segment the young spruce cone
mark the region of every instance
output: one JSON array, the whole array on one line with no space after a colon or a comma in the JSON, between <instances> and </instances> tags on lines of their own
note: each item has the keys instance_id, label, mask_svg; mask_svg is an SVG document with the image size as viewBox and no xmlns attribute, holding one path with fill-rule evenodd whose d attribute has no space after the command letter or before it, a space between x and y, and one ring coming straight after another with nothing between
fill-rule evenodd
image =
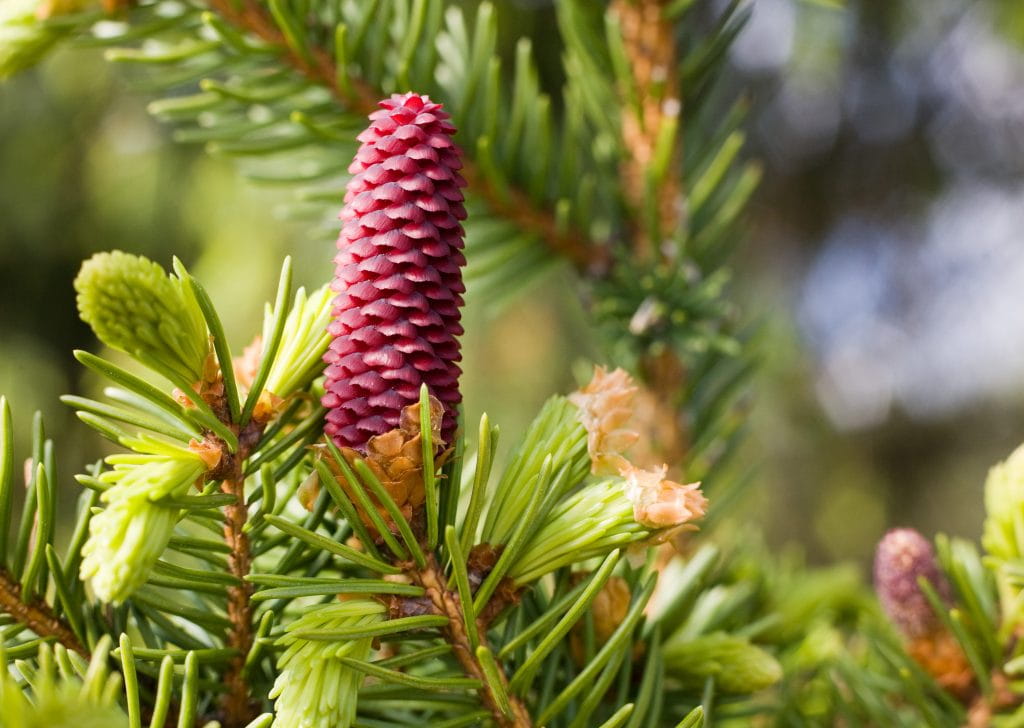
<instances>
[{"instance_id":1,"label":"young spruce cone","mask_svg":"<svg viewBox=\"0 0 1024 728\"><path fill-rule=\"evenodd\" d=\"M874 567L875 589L885 613L903 637L907 653L945 688L955 695L962 697L969 694L974 677L966 657L953 636L947 630L919 585L919 579L923 577L932 585L942 601L951 602L951 586L940 569L932 544L915 530L907 528L890 530L877 545Z\"/></svg>"},{"instance_id":2,"label":"young spruce cone","mask_svg":"<svg viewBox=\"0 0 1024 728\"><path fill-rule=\"evenodd\" d=\"M455 429L455 408L462 399L458 388L462 301L463 231L459 221L464 219L460 152L450 139L455 130L438 104L411 92L381 102L382 109L371 114L371 126L357 137L363 143L348 171L354 174L345 197L333 288L338 293L328 331L333 338L328 352L324 404L329 409L325 430L339 446L364 450L369 438L399 428L401 409L418 401L420 385L424 383L445 408L441 437L450 443Z\"/></svg>"},{"instance_id":3,"label":"young spruce cone","mask_svg":"<svg viewBox=\"0 0 1024 728\"><path fill-rule=\"evenodd\" d=\"M875 589L886 615L905 637L912 639L932 633L942 628L942 624L917 582L923 576L936 590L942 599L948 601L950 597L950 586L940 570L932 544L915 530L907 528L890 530L878 544L874 564Z\"/></svg>"}]
</instances>

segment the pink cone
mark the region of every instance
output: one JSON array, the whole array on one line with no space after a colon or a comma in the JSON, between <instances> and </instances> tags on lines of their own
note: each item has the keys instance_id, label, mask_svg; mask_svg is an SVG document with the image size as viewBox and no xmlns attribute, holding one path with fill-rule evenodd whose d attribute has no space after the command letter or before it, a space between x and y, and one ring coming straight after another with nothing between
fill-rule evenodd
<instances>
[{"instance_id":1,"label":"pink cone","mask_svg":"<svg viewBox=\"0 0 1024 728\"><path fill-rule=\"evenodd\" d=\"M451 139L454 129L440 105L411 92L380 102L382 109L370 115L371 126L357 137L363 143L348 171L353 174L345 198L333 289L338 292L329 329L333 340L326 354L326 393L322 400L328 411L325 430L339 446L363 449L369 438L398 427L402 408L417 401L422 382L445 407L441 436L449 443L454 435L456 407L460 402L459 375L462 294L463 232L460 222L466 215L462 200L461 152Z\"/></svg>"},{"instance_id":2,"label":"pink cone","mask_svg":"<svg viewBox=\"0 0 1024 728\"><path fill-rule=\"evenodd\" d=\"M930 582L944 601L948 601L950 597L950 586L940 570L932 544L914 529L900 528L889 531L878 544L874 564L875 589L885 613L903 635L909 638L919 638L932 632L942 624L919 585L918 578L923 577Z\"/></svg>"}]
</instances>

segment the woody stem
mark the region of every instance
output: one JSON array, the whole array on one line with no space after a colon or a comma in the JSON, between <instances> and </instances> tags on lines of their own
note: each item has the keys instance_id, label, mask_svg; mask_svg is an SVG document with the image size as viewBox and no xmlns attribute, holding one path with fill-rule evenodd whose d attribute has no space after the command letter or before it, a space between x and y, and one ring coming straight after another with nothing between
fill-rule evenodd
<instances>
[{"instance_id":1,"label":"woody stem","mask_svg":"<svg viewBox=\"0 0 1024 728\"><path fill-rule=\"evenodd\" d=\"M632 209L633 258L639 262L653 263L664 259L660 244L686 225L684 198L685 182L682 176L682 91L679 75L674 23L665 15L667 0L613 0L609 9L621 27L623 45L630 64L635 104L624 103L622 139L629 153L624 156L621 169L626 197ZM658 424L654 447L660 458L676 467L682 462L689 447L689 434L684 426L680 411L680 402L687 375L685 364L674 350L666 349L660 353L646 352L639 361L640 373L655 397ZM651 172L657 146L664 131L677 126L669 164L652 189ZM651 208L647 200L654 195L654 220L644 218L643 210Z\"/></svg>"},{"instance_id":2,"label":"woody stem","mask_svg":"<svg viewBox=\"0 0 1024 728\"><path fill-rule=\"evenodd\" d=\"M227 638L227 645L238 652L232 659L224 679L227 691L221 700L226 726L243 726L256 715L251 705L248 685L243 675L245 659L253 644L252 614L253 609L251 600L253 585L243 579L250 573L252 557L248 535L243 530L248 517L244 494L243 479L223 480L222 491L236 497L236 502L225 509L225 519L223 529L225 541L231 550L228 559L229 572L238 579L239 583L228 588L227 615L232 625Z\"/></svg>"},{"instance_id":3,"label":"woody stem","mask_svg":"<svg viewBox=\"0 0 1024 728\"><path fill-rule=\"evenodd\" d=\"M216 477L220 478L222 492L234 497L234 501L224 509L223 536L230 550L227 559L229 572L237 579L237 583L227 588L227 616L231 626L226 637L226 645L236 650L224 676L224 684L227 689L219 702L225 728L240 728L253 720L259 711L251 697L249 684L244 675L245 662L254 642L252 595L255 587L245 579L252 569L253 557L250 540L245 528L248 521L248 507L245 496L243 464L264 431L265 423L254 417L239 433L239 447L237 453L230 453L225 444L221 442L221 459L216 469ZM214 408L226 425L232 426L226 405Z\"/></svg>"},{"instance_id":4,"label":"woody stem","mask_svg":"<svg viewBox=\"0 0 1024 728\"><path fill-rule=\"evenodd\" d=\"M450 589L446 579L433 554L429 554L426 569L410 573L414 581L426 589L426 594L437 611L449 619L445 635L452 647L453 653L467 676L480 680L483 685L478 691L484 706L492 713L495 723L501 728L532 728L533 723L525 705L514 695L509 694L510 714L503 712L496 697L488 686L481 666L470 643L458 594ZM507 688L507 678L499 662L498 666L499 678ZM485 625L480 624L481 643L486 644Z\"/></svg>"},{"instance_id":5,"label":"woody stem","mask_svg":"<svg viewBox=\"0 0 1024 728\"><path fill-rule=\"evenodd\" d=\"M67 648L87 659L91 656L76 636L67 622L57 616L50 605L41 599L26 603L21 599L21 587L4 568L0 568L0 607L39 636L44 638L51 637Z\"/></svg>"}]
</instances>

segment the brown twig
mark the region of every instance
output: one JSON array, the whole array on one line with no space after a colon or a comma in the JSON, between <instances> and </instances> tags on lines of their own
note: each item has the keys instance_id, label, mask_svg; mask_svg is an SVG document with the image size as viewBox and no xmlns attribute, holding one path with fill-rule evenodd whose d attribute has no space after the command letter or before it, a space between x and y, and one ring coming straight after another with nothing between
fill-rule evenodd
<instances>
[{"instance_id":1,"label":"brown twig","mask_svg":"<svg viewBox=\"0 0 1024 728\"><path fill-rule=\"evenodd\" d=\"M259 713L259 707L250 694L250 687L244 676L245 661L254 643L252 595L255 587L245 580L251 570L253 558L249 537L245 530L248 519L248 507L245 497L243 464L258 442L267 423L256 415L241 429L233 422L218 361L213 354L211 338L211 352L207 359L202 380L195 385L198 394L210 407L220 421L239 434L237 452L231 453L225 441L208 431L203 443L192 443L193 449L215 454L210 460L211 464L204 481L220 481L221 492L234 497L234 502L224 508L223 535L229 550L227 560L228 570L239 582L227 588L227 617L231 625L225 641L227 647L236 649L236 654L229 662L223 679L226 690L220 701L220 719L227 728L239 728L249 723Z\"/></svg>"},{"instance_id":2,"label":"brown twig","mask_svg":"<svg viewBox=\"0 0 1024 728\"><path fill-rule=\"evenodd\" d=\"M232 625L227 640L227 646L238 651L229 664L224 680L227 691L222 699L221 705L226 725L230 727L246 725L258 713L249 693L249 686L243 675L245 660L253 644L253 605L251 600L253 585L243 579L251 572L252 557L248 535L243 531L248 515L244 496L243 479L224 480L221 487L223 492L236 496L237 502L225 508L225 519L223 528L225 541L231 549L228 559L229 572L240 580L240 584L228 588L227 615Z\"/></svg>"},{"instance_id":3,"label":"brown twig","mask_svg":"<svg viewBox=\"0 0 1024 728\"><path fill-rule=\"evenodd\" d=\"M0 568L0 607L40 637L52 637L61 644L85 658L90 659L89 651L84 647L68 624L54 613L52 607L40 599L27 603L21 600L21 587L4 568Z\"/></svg>"},{"instance_id":4,"label":"brown twig","mask_svg":"<svg viewBox=\"0 0 1024 728\"><path fill-rule=\"evenodd\" d=\"M625 193L633 212L634 220L640 220L648 198L653 193L657 198L657 228L663 235L678 228L682 221L682 182L680 174L681 149L679 144L673 144L673 158L655 190L649 189L649 178L659 138L665 130L676 124L681 111L673 24L664 15L665 0L614 0L610 8L621 28L624 48L630 64L633 99L623 99L622 137L627 152L621 166ZM649 261L656 257L661 241L652 239L647 225L638 221L633 232L635 258ZM622 89L623 96L628 96L628 89Z\"/></svg>"},{"instance_id":5,"label":"brown twig","mask_svg":"<svg viewBox=\"0 0 1024 728\"><path fill-rule=\"evenodd\" d=\"M525 705L514 695L508 695L512 714L505 714L487 684L482 668L470 644L458 595L449 588L447 581L434 556L429 554L426 568L421 570L410 570L409 574L417 584L423 586L436 611L450 619L445 631L454 654L467 676L480 680L484 686L478 691L484 705L492 714L499 728L532 728L533 722ZM487 625L477 622L482 643ZM507 679L499 663L499 678L507 686Z\"/></svg>"},{"instance_id":6,"label":"brown twig","mask_svg":"<svg viewBox=\"0 0 1024 728\"><path fill-rule=\"evenodd\" d=\"M231 624L226 641L227 646L238 652L228 664L228 668L223 679L227 690L221 699L220 706L224 725L228 728L238 728L247 724L259 713L258 706L250 694L250 687L243 674L246 658L252 648L254 640L252 595L255 587L244 579L251 571L253 559L250 541L245 529L248 518L248 508L245 498L242 465L261 436L266 424L255 417L239 434L239 446L236 453L230 454L225 443L208 434L208 441L212 439L219 445L221 452L220 462L207 474L210 480L220 479L222 492L235 497L235 502L225 508L223 530L225 542L230 549L227 560L230 573L237 578L239 583L227 588L227 616ZM227 407L214 406L214 411L222 412L221 419L231 426Z\"/></svg>"},{"instance_id":7,"label":"brown twig","mask_svg":"<svg viewBox=\"0 0 1024 728\"><path fill-rule=\"evenodd\" d=\"M631 206L635 223L632 231L634 258L642 262L652 262L662 257L661 239L651 239L649 226L641 219L648 195L656 194L657 219L655 228L663 238L679 230L685 223L681 158L682 144L673 143L673 157L655 191L649 188L650 171L659 138L668 125L678 125L682 107L673 23L664 15L666 0L612 0L611 11L618 19L632 75L631 86L634 104L623 102L622 136L627 152L621 168L626 196ZM680 401L686 378L686 369L676 353L667 348L657 353L649 352L640 358L639 372L652 393L656 408L653 430L656 435L653 445L658 458L676 468L683 460L689 447L689 435L681 418Z\"/></svg>"},{"instance_id":8,"label":"brown twig","mask_svg":"<svg viewBox=\"0 0 1024 728\"><path fill-rule=\"evenodd\" d=\"M329 89L336 99L352 110L365 115L377 110L381 92L359 78L349 77L344 87L339 83L337 69L332 56L326 49L316 46L300 51L290 46L287 40L265 8L253 0L208 0L209 6L228 22L279 48L281 57L310 80ZM500 191L483 176L475 165L467 158L462 172L473 191L482 197L497 214L512 221L521 228L533 232L554 252L568 259L580 270L587 270L599 264L603 249L580 235L561 231L550 211L536 208L523 191L511 187Z\"/></svg>"}]
</instances>

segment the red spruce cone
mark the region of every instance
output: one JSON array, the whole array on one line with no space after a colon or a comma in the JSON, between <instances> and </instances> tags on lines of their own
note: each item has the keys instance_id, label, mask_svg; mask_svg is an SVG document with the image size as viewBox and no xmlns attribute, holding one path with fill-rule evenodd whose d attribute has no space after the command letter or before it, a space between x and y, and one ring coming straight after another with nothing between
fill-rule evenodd
<instances>
[{"instance_id":1,"label":"red spruce cone","mask_svg":"<svg viewBox=\"0 0 1024 728\"><path fill-rule=\"evenodd\" d=\"M920 577L926 578L945 601L950 601L950 586L940 570L932 544L917 531L907 528L897 528L889 531L877 545L874 566L875 589L885 613L903 635L911 639L930 634L942 628L942 623L917 582Z\"/></svg>"},{"instance_id":2,"label":"red spruce cone","mask_svg":"<svg viewBox=\"0 0 1024 728\"><path fill-rule=\"evenodd\" d=\"M460 401L459 376L462 292L463 230L459 221L464 219L460 151L450 137L456 130L439 104L411 92L380 102L381 109L370 115L371 126L357 137L363 143L348 171L354 175L346 190L333 289L338 292L329 331L333 339L327 354L325 407L329 408L325 430L339 446L364 450L369 438L399 427L401 409L418 401L420 385L424 383L445 408L441 437L450 443L455 429L455 409Z\"/></svg>"},{"instance_id":3,"label":"red spruce cone","mask_svg":"<svg viewBox=\"0 0 1024 728\"><path fill-rule=\"evenodd\" d=\"M951 603L952 589L941 570L932 544L917 531L907 528L898 528L888 532L877 546L874 568L875 588L884 611L903 637L907 653L946 690L963 699L969 697L973 689L974 677L970 664L953 635L949 633L919 585L918 579L924 577L935 589L942 601Z\"/></svg>"}]
</instances>

